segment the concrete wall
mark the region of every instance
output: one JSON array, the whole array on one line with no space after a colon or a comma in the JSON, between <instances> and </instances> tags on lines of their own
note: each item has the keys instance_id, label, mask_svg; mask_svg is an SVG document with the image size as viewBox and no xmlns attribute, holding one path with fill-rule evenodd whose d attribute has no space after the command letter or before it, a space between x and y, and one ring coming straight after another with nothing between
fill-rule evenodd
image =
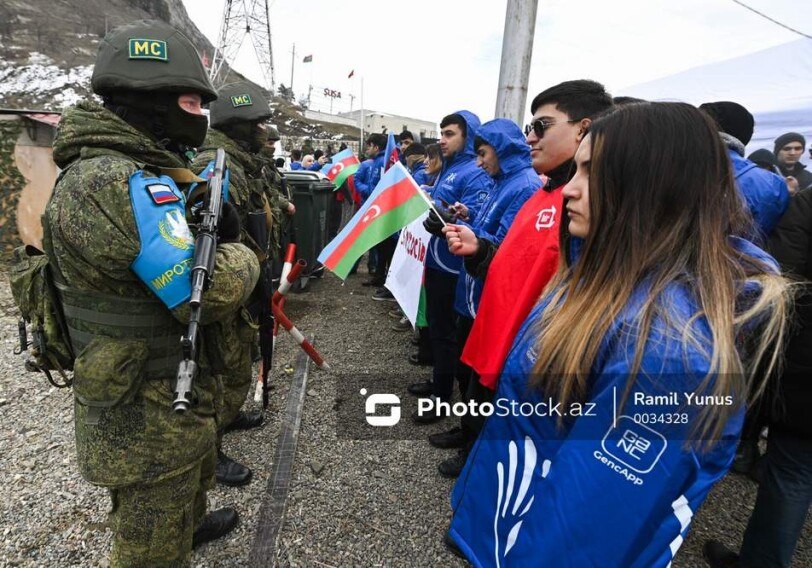
<instances>
[{"instance_id":1,"label":"concrete wall","mask_svg":"<svg viewBox=\"0 0 812 568\"><path fill-rule=\"evenodd\" d=\"M424 137L435 139L438 137L438 128L437 124L429 121L398 115L394 115L371 110L364 110L364 128L365 136L371 133L378 133L391 132L398 134L405 129L410 131L418 141ZM341 116L356 120L360 120L361 110L348 113L342 113Z\"/></svg>"},{"instance_id":2,"label":"concrete wall","mask_svg":"<svg viewBox=\"0 0 812 568\"><path fill-rule=\"evenodd\" d=\"M303 115L307 118L312 120L345 125L358 128L358 123L357 119L309 110L305 110Z\"/></svg>"},{"instance_id":3,"label":"concrete wall","mask_svg":"<svg viewBox=\"0 0 812 568\"><path fill-rule=\"evenodd\" d=\"M0 203L0 252L6 257L17 246L24 243L42 248L42 235L41 216L50 197L59 170L53 161L51 147L55 133L55 127L16 114L0 115L0 188L2 192Z\"/></svg>"},{"instance_id":4,"label":"concrete wall","mask_svg":"<svg viewBox=\"0 0 812 568\"><path fill-rule=\"evenodd\" d=\"M26 146L18 144L15 150L14 158L18 169L27 182L21 192L17 207L17 229L19 238L23 243L33 245L41 249L43 236L41 218L49 199L58 174L59 169L53 161L51 147Z\"/></svg>"}]
</instances>

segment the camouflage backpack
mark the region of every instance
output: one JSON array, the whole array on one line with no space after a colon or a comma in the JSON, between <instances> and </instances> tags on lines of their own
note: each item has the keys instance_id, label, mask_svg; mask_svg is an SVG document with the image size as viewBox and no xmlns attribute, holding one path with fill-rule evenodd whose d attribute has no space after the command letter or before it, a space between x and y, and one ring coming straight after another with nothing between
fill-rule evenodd
<instances>
[{"instance_id":1,"label":"camouflage backpack","mask_svg":"<svg viewBox=\"0 0 812 568\"><path fill-rule=\"evenodd\" d=\"M66 372L72 370L75 357L71 345L66 324L52 272L47 255L30 244L15 249L13 253L13 262L9 275L10 285L13 297L22 315L19 325L20 344L14 353L19 354L30 347L32 358L25 363L26 370L34 372L42 372L54 386L60 388L69 387L72 382ZM54 379L51 372L57 372L63 378L61 383ZM31 328L32 342L28 341L27 323Z\"/></svg>"}]
</instances>

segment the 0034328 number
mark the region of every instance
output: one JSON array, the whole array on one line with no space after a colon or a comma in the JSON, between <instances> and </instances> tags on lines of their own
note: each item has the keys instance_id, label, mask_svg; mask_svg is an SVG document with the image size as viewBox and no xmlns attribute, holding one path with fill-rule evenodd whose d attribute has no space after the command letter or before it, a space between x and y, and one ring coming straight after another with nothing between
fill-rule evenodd
<instances>
[{"instance_id":1,"label":"0034328 number","mask_svg":"<svg viewBox=\"0 0 812 568\"><path fill-rule=\"evenodd\" d=\"M640 424L688 424L688 413L637 413L632 416L633 422Z\"/></svg>"}]
</instances>

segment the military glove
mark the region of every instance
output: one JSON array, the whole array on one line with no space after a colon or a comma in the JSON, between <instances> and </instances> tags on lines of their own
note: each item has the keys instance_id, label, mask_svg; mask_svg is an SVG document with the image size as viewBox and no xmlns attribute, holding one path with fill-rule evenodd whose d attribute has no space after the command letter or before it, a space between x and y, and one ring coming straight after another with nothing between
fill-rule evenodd
<instances>
[{"instance_id":1,"label":"military glove","mask_svg":"<svg viewBox=\"0 0 812 568\"><path fill-rule=\"evenodd\" d=\"M424 228L432 235L441 238L445 238L442 232L443 225L443 219L447 223L451 223L455 222L452 216L444 214L442 220L435 210L431 209L429 215L423 223Z\"/></svg>"},{"instance_id":2,"label":"military glove","mask_svg":"<svg viewBox=\"0 0 812 568\"><path fill-rule=\"evenodd\" d=\"M222 210L221 217L218 227L218 243L239 243L241 240L241 225L238 210L231 202L224 202Z\"/></svg>"}]
</instances>

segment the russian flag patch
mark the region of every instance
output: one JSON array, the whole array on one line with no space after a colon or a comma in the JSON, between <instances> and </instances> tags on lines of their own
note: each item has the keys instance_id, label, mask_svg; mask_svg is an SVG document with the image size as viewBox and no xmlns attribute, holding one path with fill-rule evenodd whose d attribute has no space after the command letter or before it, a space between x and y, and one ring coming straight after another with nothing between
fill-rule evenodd
<instances>
[{"instance_id":1,"label":"russian flag patch","mask_svg":"<svg viewBox=\"0 0 812 568\"><path fill-rule=\"evenodd\" d=\"M149 192L152 199L156 204L161 205L167 203L180 201L180 199L172 190L170 187L164 184L154 184L145 186L148 192Z\"/></svg>"}]
</instances>

